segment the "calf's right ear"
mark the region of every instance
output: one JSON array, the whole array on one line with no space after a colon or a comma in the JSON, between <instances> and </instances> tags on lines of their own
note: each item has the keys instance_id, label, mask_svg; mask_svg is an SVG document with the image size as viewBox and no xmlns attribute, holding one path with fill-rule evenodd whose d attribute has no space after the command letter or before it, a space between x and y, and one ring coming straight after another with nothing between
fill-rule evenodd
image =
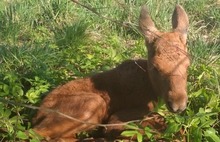
<instances>
[{"instance_id":1,"label":"calf's right ear","mask_svg":"<svg viewBox=\"0 0 220 142\"><path fill-rule=\"evenodd\" d=\"M186 43L187 37L187 33L189 25L189 22L188 17L184 9L180 5L176 5L175 9L172 16L172 23L173 31L179 32L182 35L181 38L182 39L184 43Z\"/></svg>"}]
</instances>

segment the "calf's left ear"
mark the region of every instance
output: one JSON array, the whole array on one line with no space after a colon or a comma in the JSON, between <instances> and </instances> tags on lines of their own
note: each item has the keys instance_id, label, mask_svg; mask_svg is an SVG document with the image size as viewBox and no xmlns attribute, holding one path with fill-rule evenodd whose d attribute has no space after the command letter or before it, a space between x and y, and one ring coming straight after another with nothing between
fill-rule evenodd
<instances>
[{"instance_id":1,"label":"calf's left ear","mask_svg":"<svg viewBox=\"0 0 220 142\"><path fill-rule=\"evenodd\" d=\"M172 16L172 24L173 30L180 33L181 34L181 38L184 44L186 44L187 37L187 33L189 25L189 20L187 15L185 11L182 6L178 5L176 5L175 9Z\"/></svg>"},{"instance_id":2,"label":"calf's left ear","mask_svg":"<svg viewBox=\"0 0 220 142\"><path fill-rule=\"evenodd\" d=\"M153 20L152 20L147 8L144 4L141 9L139 20L139 25L140 29L144 36L146 41L149 43L151 43L157 36L158 31L157 28L156 28L154 23Z\"/></svg>"}]
</instances>

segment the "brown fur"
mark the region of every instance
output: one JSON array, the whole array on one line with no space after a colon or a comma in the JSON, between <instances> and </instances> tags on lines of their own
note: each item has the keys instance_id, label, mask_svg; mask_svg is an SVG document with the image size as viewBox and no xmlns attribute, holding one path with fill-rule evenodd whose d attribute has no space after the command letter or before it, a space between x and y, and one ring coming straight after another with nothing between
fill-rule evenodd
<instances>
[{"instance_id":1,"label":"brown fur","mask_svg":"<svg viewBox=\"0 0 220 142\"><path fill-rule=\"evenodd\" d=\"M71 120L55 113L47 111L44 108L52 109L63 113L67 115L89 123L109 123L122 122L136 119L140 119L153 110L156 101L159 96L163 97L170 111L175 112L181 112L186 108L187 100L186 85L187 73L187 69L189 65L189 57L184 53L187 53L186 42L186 33L188 26L188 18L185 12L181 6L177 5L173 14L173 31L167 33L159 32L151 19L146 8L142 7L140 18L140 28L144 35L148 51L148 60L129 60L124 62L117 67L109 71L103 72L87 78L75 80L58 87L46 96L41 105L41 109L33 120L34 125L34 130L43 137L48 137L52 140L65 140L73 138L75 134L83 131L87 131L95 128L97 126L90 124L86 124ZM113 132L113 130L121 129L121 127L108 127L107 132Z\"/></svg>"}]
</instances>

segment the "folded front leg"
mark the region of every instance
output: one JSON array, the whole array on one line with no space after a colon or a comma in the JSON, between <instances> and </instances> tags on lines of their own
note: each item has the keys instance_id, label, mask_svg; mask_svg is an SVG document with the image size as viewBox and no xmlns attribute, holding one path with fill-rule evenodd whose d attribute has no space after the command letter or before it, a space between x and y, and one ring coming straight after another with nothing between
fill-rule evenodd
<instances>
[{"instance_id":1,"label":"folded front leg","mask_svg":"<svg viewBox=\"0 0 220 142\"><path fill-rule=\"evenodd\" d=\"M108 124L119 124L121 123L123 125L115 125L106 127L105 131L104 131L107 138L110 139L118 138L121 139L128 139L119 135L122 133L125 129L126 131L126 124L128 124L124 122L133 122L140 126L140 132L141 134L141 129L145 127L150 127L155 132L155 138L156 138L158 134L159 134L165 130L167 126L164 117L157 113L153 113L141 108L137 108L135 109L131 109L118 112L113 114L109 119ZM127 138L129 139L131 138Z\"/></svg>"}]
</instances>

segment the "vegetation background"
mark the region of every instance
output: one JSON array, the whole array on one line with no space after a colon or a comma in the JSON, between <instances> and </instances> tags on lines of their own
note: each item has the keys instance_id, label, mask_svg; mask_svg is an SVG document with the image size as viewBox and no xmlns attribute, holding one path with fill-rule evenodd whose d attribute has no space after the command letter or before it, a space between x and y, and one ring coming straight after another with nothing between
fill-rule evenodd
<instances>
[{"instance_id":1,"label":"vegetation background","mask_svg":"<svg viewBox=\"0 0 220 142\"><path fill-rule=\"evenodd\" d=\"M170 114L162 104L155 110L167 118L168 128L161 137L171 140L176 132L183 128L188 142L220 142L220 130L220 1L218 0L151 0L78 0L82 4L93 8L89 10L69 0L1 0L0 3L0 141L21 141L29 139L33 142L39 141L39 138L31 131L31 119L35 111L34 107L28 109L27 105L32 105L37 106L43 96L49 91L58 85L73 79L80 78L95 73L110 69L127 59L131 59L146 58L147 53L143 38L138 31L137 24L141 5L146 4L159 30L160 29L166 31L171 29L171 16L176 3L181 4L187 12L190 20L190 24L188 38L188 46L191 58L191 65L189 70L188 83L188 89L189 101L187 110L181 114ZM150 130L142 128L147 132L139 135L138 126L132 131L123 134L128 135L138 135L138 142L148 137L150 141L155 141Z\"/></svg>"}]
</instances>

